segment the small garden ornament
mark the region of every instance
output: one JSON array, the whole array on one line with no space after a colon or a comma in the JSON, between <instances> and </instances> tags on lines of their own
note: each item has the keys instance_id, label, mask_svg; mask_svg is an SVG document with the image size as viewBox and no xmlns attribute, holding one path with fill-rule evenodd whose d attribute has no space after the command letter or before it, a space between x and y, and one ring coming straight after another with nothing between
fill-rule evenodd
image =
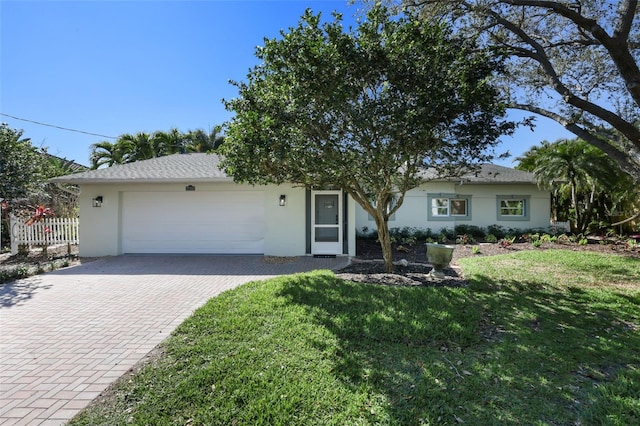
<instances>
[{"instance_id":1,"label":"small garden ornament","mask_svg":"<svg viewBox=\"0 0 640 426\"><path fill-rule=\"evenodd\" d=\"M441 244L427 243L427 259L433 268L430 273L431 278L443 279L445 276L443 269L449 266L449 264L452 258L454 247L452 246Z\"/></svg>"}]
</instances>

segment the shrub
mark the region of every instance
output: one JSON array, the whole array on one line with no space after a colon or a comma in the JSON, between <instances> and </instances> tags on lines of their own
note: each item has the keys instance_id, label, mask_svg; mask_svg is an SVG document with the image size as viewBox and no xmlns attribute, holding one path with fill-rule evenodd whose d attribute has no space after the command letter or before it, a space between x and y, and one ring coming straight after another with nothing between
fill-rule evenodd
<instances>
[{"instance_id":1,"label":"shrub","mask_svg":"<svg viewBox=\"0 0 640 426\"><path fill-rule=\"evenodd\" d=\"M552 237L548 234L544 233L540 238L540 240L542 243L549 242L554 242L556 238L557 237Z\"/></svg>"},{"instance_id":2,"label":"shrub","mask_svg":"<svg viewBox=\"0 0 640 426\"><path fill-rule=\"evenodd\" d=\"M440 232L438 235L438 240L442 242L446 242L451 240L455 240L455 232L452 230L446 227L442 228L441 228Z\"/></svg>"},{"instance_id":3,"label":"shrub","mask_svg":"<svg viewBox=\"0 0 640 426\"><path fill-rule=\"evenodd\" d=\"M505 248L509 247L510 246L515 242L516 238L515 236L505 236L505 238L501 239L499 243L500 247Z\"/></svg>"},{"instance_id":4,"label":"shrub","mask_svg":"<svg viewBox=\"0 0 640 426\"><path fill-rule=\"evenodd\" d=\"M0 271L0 283L3 283L19 279L29 277L29 270L26 266L21 266L12 269Z\"/></svg>"},{"instance_id":5,"label":"shrub","mask_svg":"<svg viewBox=\"0 0 640 426\"><path fill-rule=\"evenodd\" d=\"M493 243L497 243L498 241L498 239L494 234L488 233L485 239L486 242Z\"/></svg>"},{"instance_id":6,"label":"shrub","mask_svg":"<svg viewBox=\"0 0 640 426\"><path fill-rule=\"evenodd\" d=\"M364 226L360 231L357 231L357 237L365 239L370 239L374 240L378 238L378 234L376 229L371 229L371 231L368 227Z\"/></svg>"},{"instance_id":7,"label":"shrub","mask_svg":"<svg viewBox=\"0 0 640 426\"><path fill-rule=\"evenodd\" d=\"M468 235L476 239L484 238L486 234L486 230L480 227L473 225L456 225L454 230L457 235Z\"/></svg>"},{"instance_id":8,"label":"shrub","mask_svg":"<svg viewBox=\"0 0 640 426\"><path fill-rule=\"evenodd\" d=\"M476 242L473 236L469 234L463 234L457 236L456 241L457 244L461 244L465 245Z\"/></svg>"},{"instance_id":9,"label":"shrub","mask_svg":"<svg viewBox=\"0 0 640 426\"><path fill-rule=\"evenodd\" d=\"M491 225L487 227L487 233L490 234L494 235L497 239L501 239L505 237L506 236L506 232L502 226L496 225Z\"/></svg>"},{"instance_id":10,"label":"shrub","mask_svg":"<svg viewBox=\"0 0 640 426\"><path fill-rule=\"evenodd\" d=\"M413 245L420 241L426 240L433 237L432 231L428 228L404 227L400 228L390 228L390 234L393 242L399 242L403 244Z\"/></svg>"},{"instance_id":11,"label":"shrub","mask_svg":"<svg viewBox=\"0 0 640 426\"><path fill-rule=\"evenodd\" d=\"M414 237L418 240L424 240L428 238L433 238L434 235L430 228L414 228L415 232L414 233Z\"/></svg>"}]
</instances>

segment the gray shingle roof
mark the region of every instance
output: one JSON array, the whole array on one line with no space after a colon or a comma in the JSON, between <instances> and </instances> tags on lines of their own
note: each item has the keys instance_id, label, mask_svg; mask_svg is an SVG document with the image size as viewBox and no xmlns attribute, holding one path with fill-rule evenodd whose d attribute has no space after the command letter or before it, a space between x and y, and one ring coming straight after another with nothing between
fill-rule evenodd
<instances>
[{"instance_id":1,"label":"gray shingle roof","mask_svg":"<svg viewBox=\"0 0 640 426\"><path fill-rule=\"evenodd\" d=\"M175 154L101 169L82 172L50 179L54 182L75 184L90 183L146 183L193 182L232 181L230 177L219 168L220 159L216 154L193 153L189 154ZM451 178L436 178L429 170L424 173L425 178L437 181L462 181L466 183L537 183L532 173L492 164L483 164L477 173L469 173L461 177Z\"/></svg>"},{"instance_id":2,"label":"gray shingle roof","mask_svg":"<svg viewBox=\"0 0 640 426\"><path fill-rule=\"evenodd\" d=\"M466 173L459 177L445 177L439 178L433 169L428 170L423 173L424 178L428 180L439 181L460 181L471 184L476 183L508 184L517 183L536 184L536 180L533 173L514 169L507 167L491 164L482 164L477 171Z\"/></svg>"},{"instance_id":3,"label":"gray shingle roof","mask_svg":"<svg viewBox=\"0 0 640 426\"><path fill-rule=\"evenodd\" d=\"M470 183L530 183L535 184L536 180L533 173L514 169L502 166L491 164L483 164L477 176L473 172L462 177Z\"/></svg>"},{"instance_id":4,"label":"gray shingle roof","mask_svg":"<svg viewBox=\"0 0 640 426\"><path fill-rule=\"evenodd\" d=\"M141 183L184 182L233 181L230 177L219 168L220 159L216 154L196 153L189 154L175 154L121 165L62 176L51 179L52 182L76 184L89 183L129 183L136 182Z\"/></svg>"}]
</instances>

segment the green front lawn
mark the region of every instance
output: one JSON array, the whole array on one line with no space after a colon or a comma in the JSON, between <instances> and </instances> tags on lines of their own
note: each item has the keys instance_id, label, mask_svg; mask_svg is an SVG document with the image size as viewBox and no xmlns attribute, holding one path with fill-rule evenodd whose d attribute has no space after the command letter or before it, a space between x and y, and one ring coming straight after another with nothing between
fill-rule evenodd
<instances>
[{"instance_id":1,"label":"green front lawn","mask_svg":"<svg viewBox=\"0 0 640 426\"><path fill-rule=\"evenodd\" d=\"M640 262L636 259L590 253L549 250L461 260L461 266L471 285L467 288L402 288L342 282L329 272L316 272L251 283L213 299L180 326L163 347L164 354L115 387L112 397L80 414L71 424L209 425L412 424L537 424L541 425L606 424L640 424Z\"/></svg>"}]
</instances>

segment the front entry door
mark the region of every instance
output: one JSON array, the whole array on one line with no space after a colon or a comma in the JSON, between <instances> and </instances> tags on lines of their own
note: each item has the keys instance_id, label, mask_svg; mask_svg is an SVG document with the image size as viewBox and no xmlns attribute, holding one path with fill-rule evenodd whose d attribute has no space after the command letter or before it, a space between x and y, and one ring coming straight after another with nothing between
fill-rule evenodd
<instances>
[{"instance_id":1,"label":"front entry door","mask_svg":"<svg viewBox=\"0 0 640 426\"><path fill-rule=\"evenodd\" d=\"M312 226L311 228L312 254L317 255L337 255L342 253L342 218L341 191L312 191Z\"/></svg>"}]
</instances>

